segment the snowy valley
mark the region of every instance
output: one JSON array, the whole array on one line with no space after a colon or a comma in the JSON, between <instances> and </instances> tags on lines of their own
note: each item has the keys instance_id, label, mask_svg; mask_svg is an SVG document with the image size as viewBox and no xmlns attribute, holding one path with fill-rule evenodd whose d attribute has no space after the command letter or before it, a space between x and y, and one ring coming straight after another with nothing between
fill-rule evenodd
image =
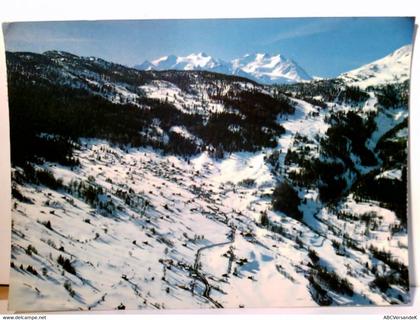
<instances>
[{"instance_id":1,"label":"snowy valley","mask_svg":"<svg viewBox=\"0 0 420 320\"><path fill-rule=\"evenodd\" d=\"M168 56L161 68L155 60L135 69L91 57L80 57L66 52L50 51L42 54L7 52L12 145L12 244L10 309L19 311L56 310L235 308L332 305L387 305L409 303L407 213L408 76L406 48L403 54L393 54L392 63L401 58L404 69L386 65L388 57L377 67L367 66L333 79L273 84L264 80L264 74L251 78L240 72L257 73L259 66L238 58L236 71L211 56L200 68L188 67L189 61ZM256 57L270 60L274 66L276 57Z\"/></svg>"}]
</instances>

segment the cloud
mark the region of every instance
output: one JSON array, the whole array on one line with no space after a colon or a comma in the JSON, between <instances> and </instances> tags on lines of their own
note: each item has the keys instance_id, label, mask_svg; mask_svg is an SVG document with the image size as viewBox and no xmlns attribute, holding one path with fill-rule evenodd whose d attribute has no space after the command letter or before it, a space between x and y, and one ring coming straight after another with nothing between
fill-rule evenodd
<instances>
[{"instance_id":1,"label":"cloud","mask_svg":"<svg viewBox=\"0 0 420 320\"><path fill-rule=\"evenodd\" d=\"M342 20L343 19L330 18L326 19L320 18L319 20L311 22L305 24L292 29L285 30L278 33L270 38L265 40L262 44L267 45L274 44L282 40L286 40L318 34L330 31L337 27Z\"/></svg>"}]
</instances>

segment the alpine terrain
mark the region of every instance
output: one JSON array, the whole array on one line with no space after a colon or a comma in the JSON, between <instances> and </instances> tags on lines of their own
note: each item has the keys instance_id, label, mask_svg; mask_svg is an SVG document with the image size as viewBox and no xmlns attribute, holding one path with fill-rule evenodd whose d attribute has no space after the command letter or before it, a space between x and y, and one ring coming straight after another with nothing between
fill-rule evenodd
<instances>
[{"instance_id":1,"label":"alpine terrain","mask_svg":"<svg viewBox=\"0 0 420 320\"><path fill-rule=\"evenodd\" d=\"M185 57L168 56L131 68L94 57L82 57L62 51L48 51L41 54L26 52L7 52L12 168L12 240L10 309L21 311L48 310L152 309L181 308L236 308L331 305L379 305L409 303L407 215L407 156L409 77L411 48L407 46L382 59L330 80L313 80L294 62L281 56L249 55L227 63L202 53Z\"/></svg>"},{"instance_id":2,"label":"alpine terrain","mask_svg":"<svg viewBox=\"0 0 420 320\"><path fill-rule=\"evenodd\" d=\"M180 57L173 55L165 56L152 61L146 61L139 65L133 67L139 70L202 70L220 73L230 75L235 75L240 76L265 84L293 83L313 79L296 62L279 54L277 55L271 55L264 53L247 54L240 58L234 59L230 62L226 62L220 59L216 59L204 53L193 54L184 57Z\"/></svg>"}]
</instances>

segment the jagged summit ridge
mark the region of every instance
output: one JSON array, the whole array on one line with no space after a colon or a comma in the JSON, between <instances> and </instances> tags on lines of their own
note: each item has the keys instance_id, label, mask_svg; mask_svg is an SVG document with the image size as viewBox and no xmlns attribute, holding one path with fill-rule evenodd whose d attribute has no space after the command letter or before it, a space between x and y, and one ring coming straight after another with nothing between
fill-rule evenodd
<instances>
[{"instance_id":1,"label":"jagged summit ridge","mask_svg":"<svg viewBox=\"0 0 420 320\"><path fill-rule=\"evenodd\" d=\"M146 60L141 64L134 66L140 70L203 70L227 74L231 74L245 77L264 84L283 83L293 83L312 79L303 68L298 65L295 61L279 54L275 55L271 55L267 53L261 53L247 54L242 57L234 59L228 62L221 59L215 58L203 52L195 53L185 56L168 55L151 61Z\"/></svg>"}]
</instances>

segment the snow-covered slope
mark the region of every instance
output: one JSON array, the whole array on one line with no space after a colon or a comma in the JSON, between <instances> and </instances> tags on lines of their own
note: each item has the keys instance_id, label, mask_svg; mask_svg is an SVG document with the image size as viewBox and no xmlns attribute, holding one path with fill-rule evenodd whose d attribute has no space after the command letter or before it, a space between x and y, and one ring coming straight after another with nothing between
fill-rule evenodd
<instances>
[{"instance_id":1,"label":"snow-covered slope","mask_svg":"<svg viewBox=\"0 0 420 320\"><path fill-rule=\"evenodd\" d=\"M408 80L410 73L412 49L412 45L407 45L380 59L351 71L342 74L339 78L343 79L346 83L364 88L373 85L401 82Z\"/></svg>"},{"instance_id":2,"label":"snow-covered slope","mask_svg":"<svg viewBox=\"0 0 420 320\"><path fill-rule=\"evenodd\" d=\"M206 113L210 113L223 110L223 105L213 96L218 92L249 90L257 90L263 92L262 86L246 79L240 78L234 75L230 77L203 74L198 71L210 69L215 72L226 74L227 67L221 62L210 57L203 53L182 58L168 56L151 62L145 61L140 69L149 70L156 69L169 70L161 73L151 72L146 72L111 63L94 57L83 57L60 51L48 51L42 54L26 53L8 53L8 60L23 70L26 76L33 77L33 80L42 79L56 85L77 89L82 89L116 104L130 104L145 108L142 98L150 98L169 102L179 109L185 112ZM29 65L37 65L36 69L31 69ZM216 83L212 80L216 77L220 81ZM192 72L180 72L185 69ZM183 90L179 87L183 84ZM198 95L202 99L197 99Z\"/></svg>"},{"instance_id":3,"label":"snow-covered slope","mask_svg":"<svg viewBox=\"0 0 420 320\"><path fill-rule=\"evenodd\" d=\"M273 210L267 196L277 181L266 161L267 152L236 152L221 160L215 160L206 152L187 160L173 156L165 156L151 149L120 149L100 140L84 139L77 156L81 163L79 168L73 169L48 162L41 166L73 189L52 190L42 185L16 185L26 201L14 200L13 219L13 259L10 306L13 310L28 311L39 310L83 310L188 308L312 306L320 304L319 295L326 291L332 305L355 305L400 303L407 301L408 295L400 286L392 285L385 293L371 285L377 276L391 272L387 264L372 256L371 247L384 249L406 265L408 261L406 233L393 234L392 227L399 222L392 211L382 208L375 202L356 202L350 195L339 209L341 214L322 206L314 189L300 188L304 218L302 223ZM323 136L327 127L323 120L328 112L296 98L297 112L288 118L279 117L278 121L286 124L287 134L279 139L278 149L283 154L292 147L294 138L300 133L312 141L319 135ZM340 288L329 289L326 276L316 279L318 269L327 270L339 279L345 279L352 290L351 294L340 293ZM78 190L81 182L101 191L100 206L88 204ZM271 229L259 223L262 212L266 212L274 225L280 225L279 229ZM58 261L60 255L69 260L76 273L68 272ZM281 160L280 166L286 170L292 169ZM244 184L247 180L256 182L254 186Z\"/></svg>"},{"instance_id":4,"label":"snow-covered slope","mask_svg":"<svg viewBox=\"0 0 420 320\"><path fill-rule=\"evenodd\" d=\"M75 310L278 307L283 306L400 304L409 302L407 228L397 200L388 203L384 189L393 197L394 185L401 189L405 204L406 146L408 131L408 83L394 85L392 100L381 86L368 92L347 87L342 81L326 80L270 87L237 77L198 71L139 71L91 57L85 58L61 52L50 52L45 54L7 53L10 86L13 152L34 152L36 157L23 163L12 156L13 191L10 309L22 311L47 310ZM274 73L282 57L255 55L236 61L237 70L244 68L251 72ZM275 190L285 182L296 194L301 218L291 216L287 197L282 199L284 209L274 208ZM202 54L189 57L182 62L169 56L158 64L180 63L183 68L216 67L217 61ZM69 134L76 140L70 159L51 154L50 150L68 152L68 142L57 138ZM31 139L36 141L42 150L29 149ZM336 198L326 198L326 186ZM95 130L84 130L91 123Z\"/></svg>"},{"instance_id":5,"label":"snow-covered slope","mask_svg":"<svg viewBox=\"0 0 420 320\"><path fill-rule=\"evenodd\" d=\"M272 56L266 53L247 54L240 58L234 59L229 62L214 58L204 53L193 54L184 57L180 57L173 55L165 56L149 62L147 60L141 64L134 67L140 70L203 70L220 73L237 75L251 79L264 84L283 83L292 83L313 79L296 62L279 54Z\"/></svg>"}]
</instances>

